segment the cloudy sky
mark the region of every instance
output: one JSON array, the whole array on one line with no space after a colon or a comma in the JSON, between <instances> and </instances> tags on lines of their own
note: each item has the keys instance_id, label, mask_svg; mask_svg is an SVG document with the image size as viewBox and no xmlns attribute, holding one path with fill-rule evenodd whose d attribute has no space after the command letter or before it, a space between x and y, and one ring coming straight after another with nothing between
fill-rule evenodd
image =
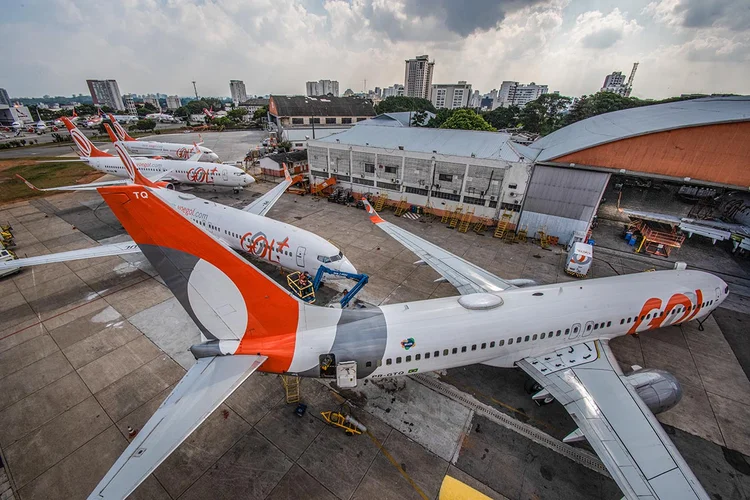
<instances>
[{"instance_id":1,"label":"cloudy sky","mask_svg":"<svg viewBox=\"0 0 750 500\"><path fill-rule=\"evenodd\" d=\"M503 80L543 83L569 96L597 92L606 74L616 70L629 73L633 62L640 61L633 94L639 97L660 98L687 93L721 92L750 94L750 2L746 0L634 0L627 2L584 0L121 0L112 3L97 0L14 0L5 4L0 24L6 43L0 57L4 69L0 84L13 96L88 94L85 78L116 78L122 92L192 95L191 81L196 79L200 95L229 95L228 79L244 79L249 94L303 94L306 80L337 79L342 89L362 90L366 78L368 88L403 83L404 59L427 53L436 62L433 83L447 83L466 80L483 93L498 87Z\"/></svg>"}]
</instances>

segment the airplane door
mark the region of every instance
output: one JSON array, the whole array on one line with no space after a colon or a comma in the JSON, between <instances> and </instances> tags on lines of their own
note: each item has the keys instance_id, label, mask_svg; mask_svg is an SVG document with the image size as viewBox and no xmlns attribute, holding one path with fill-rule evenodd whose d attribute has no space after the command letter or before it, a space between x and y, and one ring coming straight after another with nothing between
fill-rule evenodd
<instances>
[{"instance_id":1,"label":"airplane door","mask_svg":"<svg viewBox=\"0 0 750 500\"><path fill-rule=\"evenodd\" d=\"M590 321L586 322L585 326L582 332L582 337L584 337L589 336L593 329L594 322Z\"/></svg>"},{"instance_id":2,"label":"airplane door","mask_svg":"<svg viewBox=\"0 0 750 500\"><path fill-rule=\"evenodd\" d=\"M297 266L303 269L305 265L304 260L306 249L306 248L302 246L298 247L296 256Z\"/></svg>"},{"instance_id":3,"label":"airplane door","mask_svg":"<svg viewBox=\"0 0 750 500\"><path fill-rule=\"evenodd\" d=\"M222 172L222 178L224 181L228 181L228 174L227 169L223 169Z\"/></svg>"},{"instance_id":4,"label":"airplane door","mask_svg":"<svg viewBox=\"0 0 750 500\"><path fill-rule=\"evenodd\" d=\"M721 296L721 292L720 288L715 288L715 292L716 296L715 298L717 302L719 300Z\"/></svg>"},{"instance_id":5,"label":"airplane door","mask_svg":"<svg viewBox=\"0 0 750 500\"><path fill-rule=\"evenodd\" d=\"M581 325L577 323L572 326L571 333L568 338L572 340L578 338L581 332Z\"/></svg>"}]
</instances>

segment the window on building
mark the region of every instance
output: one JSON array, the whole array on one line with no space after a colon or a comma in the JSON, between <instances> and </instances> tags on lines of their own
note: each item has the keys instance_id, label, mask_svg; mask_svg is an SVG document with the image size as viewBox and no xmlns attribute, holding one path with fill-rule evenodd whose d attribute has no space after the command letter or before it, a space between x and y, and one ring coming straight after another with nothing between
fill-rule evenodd
<instances>
[{"instance_id":1,"label":"window on building","mask_svg":"<svg viewBox=\"0 0 750 500\"><path fill-rule=\"evenodd\" d=\"M299 125L304 124L304 119L302 118L292 118L292 124Z\"/></svg>"},{"instance_id":2,"label":"window on building","mask_svg":"<svg viewBox=\"0 0 750 500\"><path fill-rule=\"evenodd\" d=\"M357 122L361 122L362 121L367 120L367 117L357 117Z\"/></svg>"},{"instance_id":3,"label":"window on building","mask_svg":"<svg viewBox=\"0 0 750 500\"><path fill-rule=\"evenodd\" d=\"M342 117L342 124L351 124L352 122L352 118L348 117L344 117L343 119Z\"/></svg>"},{"instance_id":4,"label":"window on building","mask_svg":"<svg viewBox=\"0 0 750 500\"><path fill-rule=\"evenodd\" d=\"M332 117L327 117L325 123L328 124L336 124L336 119L335 117L331 118Z\"/></svg>"},{"instance_id":5,"label":"window on building","mask_svg":"<svg viewBox=\"0 0 750 500\"><path fill-rule=\"evenodd\" d=\"M385 173L396 174L398 173L398 167L394 166L384 166L384 169Z\"/></svg>"},{"instance_id":6,"label":"window on building","mask_svg":"<svg viewBox=\"0 0 750 500\"><path fill-rule=\"evenodd\" d=\"M453 175L449 174L439 174L439 179L440 181L451 182L453 181Z\"/></svg>"},{"instance_id":7,"label":"window on building","mask_svg":"<svg viewBox=\"0 0 750 500\"><path fill-rule=\"evenodd\" d=\"M370 163L365 163L364 165L364 169L366 173L374 173L375 171L375 165Z\"/></svg>"},{"instance_id":8,"label":"window on building","mask_svg":"<svg viewBox=\"0 0 750 500\"><path fill-rule=\"evenodd\" d=\"M312 123L316 124L320 124L321 123L321 119L318 117L316 117L312 119Z\"/></svg>"}]
</instances>

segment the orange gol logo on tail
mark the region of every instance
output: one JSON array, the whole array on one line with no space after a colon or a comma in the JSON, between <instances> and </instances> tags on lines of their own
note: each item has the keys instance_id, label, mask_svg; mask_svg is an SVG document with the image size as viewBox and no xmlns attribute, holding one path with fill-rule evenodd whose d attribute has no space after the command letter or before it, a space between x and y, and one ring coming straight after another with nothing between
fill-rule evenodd
<instances>
[{"instance_id":1,"label":"orange gol logo on tail","mask_svg":"<svg viewBox=\"0 0 750 500\"><path fill-rule=\"evenodd\" d=\"M674 294L667 303L663 311L661 312L662 300L658 298L651 298L646 301L639 314L635 319L633 324L627 334L635 334L644 321L649 321L648 326L645 330L660 328L677 306L684 306L684 312L681 317L670 323L672 325L693 319L700 311L702 307L703 299L701 290L695 290L696 301L695 305L687 295L680 293ZM655 309L658 312L652 314Z\"/></svg>"}]
</instances>

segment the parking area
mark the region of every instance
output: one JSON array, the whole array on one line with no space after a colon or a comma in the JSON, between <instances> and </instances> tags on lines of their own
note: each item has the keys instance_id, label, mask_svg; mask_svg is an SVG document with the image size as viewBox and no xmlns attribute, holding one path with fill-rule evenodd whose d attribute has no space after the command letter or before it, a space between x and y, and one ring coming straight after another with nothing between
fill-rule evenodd
<instances>
[{"instance_id":1,"label":"parking area","mask_svg":"<svg viewBox=\"0 0 750 500\"><path fill-rule=\"evenodd\" d=\"M452 475L494 498L620 498L621 492L586 445L570 446L557 442L576 427L561 405L536 406L524 389L525 375L517 370L477 365L442 372L362 384L354 391L337 391L316 380L302 380L301 395L309 410L303 418L295 416L277 375L254 374L136 490L132 498L203 498L207 497L359 499L380 498L436 498L444 475ZM20 498L81 498L88 494L128 444L129 428L140 429L194 360L186 348L199 341L199 332L145 259L137 255L41 266L1 279L3 321L0 339L0 448L13 489ZM592 278L671 267L676 259L718 274L732 286L732 294L702 331L693 323L615 339L611 344L624 370L634 365L665 369L675 374L683 386L683 399L675 408L657 416L682 454L713 499L750 497L750 380L750 355L745 337L749 324L750 264L707 242L692 241L667 261L634 254L620 239L621 228L613 222L598 227ZM428 267L413 265L418 258L371 224L364 211L314 198L286 194L268 215L314 232L335 243L370 281L358 297L370 305L456 295L456 291ZM122 228L96 193L74 193L0 207L0 222L12 223L20 257L88 247L124 238ZM388 210L383 217L504 278L529 278L544 284L575 279L563 273L563 249L544 250L533 243L506 244L487 235L461 234L436 222L398 218ZM323 422L319 412L338 409L347 404L375 437L350 437ZM272 185L262 184L236 195L220 188L191 190L195 195L239 207ZM205 144L226 159L239 147L219 140L212 145L204 133ZM282 279L277 270L263 267L271 276Z\"/></svg>"}]
</instances>

